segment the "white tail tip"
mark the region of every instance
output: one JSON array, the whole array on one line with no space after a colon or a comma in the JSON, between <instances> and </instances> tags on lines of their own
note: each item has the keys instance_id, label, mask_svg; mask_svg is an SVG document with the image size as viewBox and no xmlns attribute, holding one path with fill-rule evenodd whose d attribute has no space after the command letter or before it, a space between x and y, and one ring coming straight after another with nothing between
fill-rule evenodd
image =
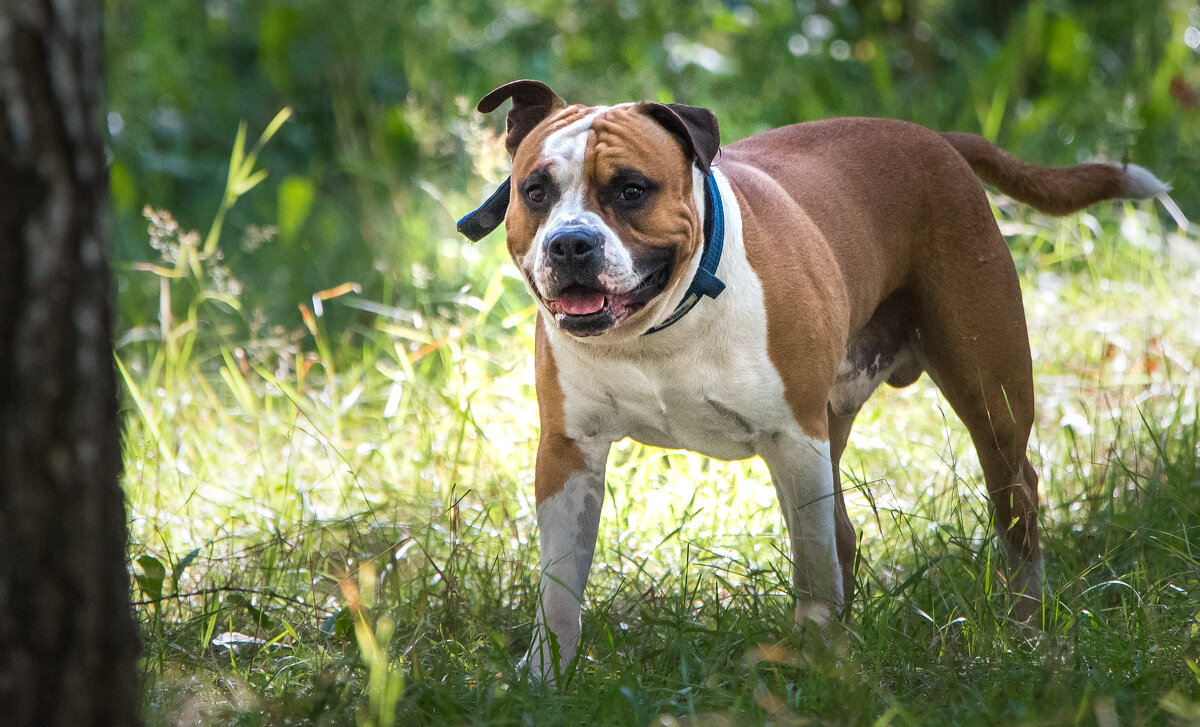
<instances>
[{"instance_id":1,"label":"white tail tip","mask_svg":"<svg viewBox=\"0 0 1200 727\"><path fill-rule=\"evenodd\" d=\"M1170 190L1171 186L1158 179L1155 175L1145 168L1135 164L1120 165L1126 176L1125 194L1128 198L1139 199L1146 199L1155 197Z\"/></svg>"}]
</instances>

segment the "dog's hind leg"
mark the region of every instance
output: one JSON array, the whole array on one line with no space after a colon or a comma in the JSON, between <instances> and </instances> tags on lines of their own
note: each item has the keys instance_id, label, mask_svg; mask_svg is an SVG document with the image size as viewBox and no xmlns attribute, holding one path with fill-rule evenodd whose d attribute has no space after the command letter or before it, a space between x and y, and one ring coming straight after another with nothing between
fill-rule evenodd
<instances>
[{"instance_id":1,"label":"dog's hind leg","mask_svg":"<svg viewBox=\"0 0 1200 727\"><path fill-rule=\"evenodd\" d=\"M929 264L920 291L920 341L928 371L970 433L984 473L995 528L1008 558L1010 587L1016 600L1016 616L1028 622L1038 611L1041 602L1042 563L1038 526L1038 478L1026 454L1035 411L1030 350L1016 271L1001 235L984 206L979 213L988 215L987 224L975 227L976 237L938 246L944 254Z\"/></svg>"},{"instance_id":2,"label":"dog's hind leg","mask_svg":"<svg viewBox=\"0 0 1200 727\"><path fill-rule=\"evenodd\" d=\"M1042 558L1039 540L1038 518L1038 477L1026 454L1031 418L1022 399L1025 386L1010 379L1006 381L982 375L970 382L957 371L944 367L934 378L952 406L966 424L975 446L984 473L994 527L1007 560L1009 583L1015 602L1015 613L1020 620L1029 621L1036 615L1041 604L1042 588Z\"/></svg>"}]
</instances>

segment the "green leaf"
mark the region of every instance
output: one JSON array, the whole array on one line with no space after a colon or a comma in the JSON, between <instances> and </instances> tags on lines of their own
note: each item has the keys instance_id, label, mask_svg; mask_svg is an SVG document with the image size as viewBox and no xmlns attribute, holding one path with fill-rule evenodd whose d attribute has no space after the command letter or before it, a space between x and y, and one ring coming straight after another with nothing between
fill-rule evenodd
<instances>
[{"instance_id":1,"label":"green leaf","mask_svg":"<svg viewBox=\"0 0 1200 727\"><path fill-rule=\"evenodd\" d=\"M240 179L234 184L233 191L235 197L239 197L249 191L267 177L268 173L264 168L251 175Z\"/></svg>"},{"instance_id":2,"label":"green leaf","mask_svg":"<svg viewBox=\"0 0 1200 727\"><path fill-rule=\"evenodd\" d=\"M139 193L135 178L126 165L115 161L109 168L110 192L116 208L123 212L135 210L139 197Z\"/></svg>"},{"instance_id":3,"label":"green leaf","mask_svg":"<svg viewBox=\"0 0 1200 727\"><path fill-rule=\"evenodd\" d=\"M238 176L242 174L242 165L245 154L245 140L247 128L246 122L242 121L239 125L234 144L232 149L226 187L227 191L232 189Z\"/></svg>"},{"instance_id":4,"label":"green leaf","mask_svg":"<svg viewBox=\"0 0 1200 727\"><path fill-rule=\"evenodd\" d=\"M148 599L156 601L162 599L162 589L166 574L166 569L158 559L146 553L137 559L143 573L135 576L139 586Z\"/></svg>"},{"instance_id":5,"label":"green leaf","mask_svg":"<svg viewBox=\"0 0 1200 727\"><path fill-rule=\"evenodd\" d=\"M193 563L200 553L200 548L195 548L178 561L175 565L172 571L172 582L177 592L179 589L179 581L186 569Z\"/></svg>"},{"instance_id":6,"label":"green leaf","mask_svg":"<svg viewBox=\"0 0 1200 727\"><path fill-rule=\"evenodd\" d=\"M293 241L310 214L315 196L315 190L312 181L307 178L298 176L289 176L281 182L278 192L278 220L281 239L287 242Z\"/></svg>"},{"instance_id":7,"label":"green leaf","mask_svg":"<svg viewBox=\"0 0 1200 727\"><path fill-rule=\"evenodd\" d=\"M261 147L267 143L287 120L292 116L293 112L291 107L283 107L276 115L268 125L257 143L257 147Z\"/></svg>"}]
</instances>

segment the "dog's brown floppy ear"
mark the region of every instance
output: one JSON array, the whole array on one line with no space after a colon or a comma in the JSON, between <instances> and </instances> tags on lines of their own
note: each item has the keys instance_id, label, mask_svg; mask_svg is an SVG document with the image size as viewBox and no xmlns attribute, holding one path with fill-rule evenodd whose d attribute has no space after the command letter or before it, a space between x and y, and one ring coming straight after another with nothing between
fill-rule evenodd
<instances>
[{"instance_id":1,"label":"dog's brown floppy ear","mask_svg":"<svg viewBox=\"0 0 1200 727\"><path fill-rule=\"evenodd\" d=\"M712 161L718 153L720 142L719 127L715 115L708 109L677 104L663 104L646 102L642 104L643 110L684 143L685 150L689 152L702 171L707 174Z\"/></svg>"},{"instance_id":2,"label":"dog's brown floppy ear","mask_svg":"<svg viewBox=\"0 0 1200 727\"><path fill-rule=\"evenodd\" d=\"M517 80L499 87L487 94L477 105L477 112L489 113L495 110L505 101L511 98L514 104L507 117L507 128L506 147L510 155L514 154L520 143L534 127L554 111L565 107L565 103L545 84L535 80Z\"/></svg>"}]
</instances>

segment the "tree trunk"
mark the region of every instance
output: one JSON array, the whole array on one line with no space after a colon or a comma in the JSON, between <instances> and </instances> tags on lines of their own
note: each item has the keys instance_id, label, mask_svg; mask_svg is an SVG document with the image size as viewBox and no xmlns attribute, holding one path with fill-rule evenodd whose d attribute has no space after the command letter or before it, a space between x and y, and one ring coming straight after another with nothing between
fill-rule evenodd
<instances>
[{"instance_id":1,"label":"tree trunk","mask_svg":"<svg viewBox=\"0 0 1200 727\"><path fill-rule=\"evenodd\" d=\"M120 463L116 384L111 347L109 245L104 229L107 176L100 132L101 50L99 3L91 0L0 0L0 723L7 725L132 725L140 723L136 669L137 639L129 607L125 510L119 481Z\"/></svg>"}]
</instances>

